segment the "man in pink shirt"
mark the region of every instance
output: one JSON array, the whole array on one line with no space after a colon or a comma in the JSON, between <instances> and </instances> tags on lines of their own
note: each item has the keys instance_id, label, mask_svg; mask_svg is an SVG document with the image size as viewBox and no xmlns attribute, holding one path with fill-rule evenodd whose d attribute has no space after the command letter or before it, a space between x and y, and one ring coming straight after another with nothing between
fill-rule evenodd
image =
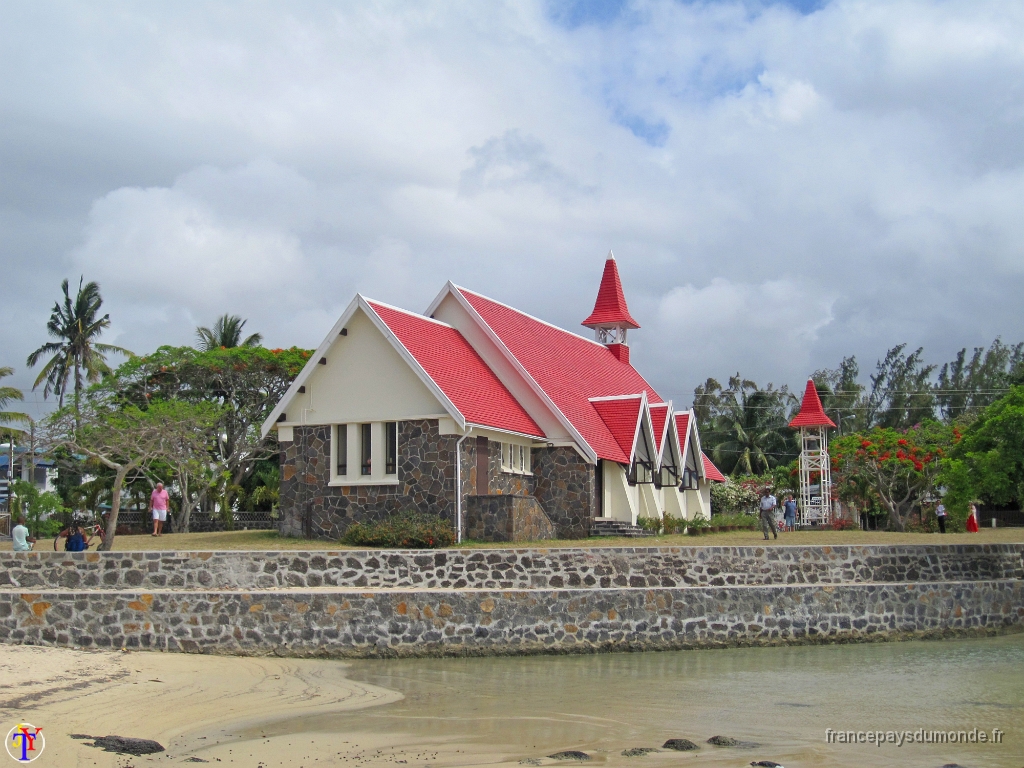
<instances>
[{"instance_id":1,"label":"man in pink shirt","mask_svg":"<svg viewBox=\"0 0 1024 768\"><path fill-rule=\"evenodd\" d=\"M158 483L151 495L151 507L154 526L152 536L160 536L162 532L162 528L167 516L169 501L169 495L162 483Z\"/></svg>"}]
</instances>

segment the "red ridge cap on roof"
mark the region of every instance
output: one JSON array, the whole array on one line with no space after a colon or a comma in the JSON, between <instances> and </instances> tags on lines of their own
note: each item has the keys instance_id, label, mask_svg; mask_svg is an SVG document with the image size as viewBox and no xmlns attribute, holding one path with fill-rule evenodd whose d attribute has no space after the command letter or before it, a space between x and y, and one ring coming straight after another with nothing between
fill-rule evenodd
<instances>
[{"instance_id":1,"label":"red ridge cap on roof","mask_svg":"<svg viewBox=\"0 0 1024 768\"><path fill-rule=\"evenodd\" d=\"M633 319L629 312L624 295L615 259L610 255L606 261L594 309L590 316L582 322L583 326L593 328L608 324L623 325L629 328L637 329L641 326Z\"/></svg>"},{"instance_id":2,"label":"red ridge cap on roof","mask_svg":"<svg viewBox=\"0 0 1024 768\"><path fill-rule=\"evenodd\" d=\"M800 411L794 419L788 424L792 428L796 428L808 426L822 426L837 427L825 413L815 385L812 379L808 379Z\"/></svg>"},{"instance_id":3,"label":"red ridge cap on roof","mask_svg":"<svg viewBox=\"0 0 1024 768\"><path fill-rule=\"evenodd\" d=\"M458 330L448 325L417 314L372 301L366 302L469 423L542 438L545 434Z\"/></svg>"},{"instance_id":4,"label":"red ridge cap on roof","mask_svg":"<svg viewBox=\"0 0 1024 768\"><path fill-rule=\"evenodd\" d=\"M716 466L711 461L704 452L701 453L705 474L708 480L719 482L726 482L726 478Z\"/></svg>"}]
</instances>

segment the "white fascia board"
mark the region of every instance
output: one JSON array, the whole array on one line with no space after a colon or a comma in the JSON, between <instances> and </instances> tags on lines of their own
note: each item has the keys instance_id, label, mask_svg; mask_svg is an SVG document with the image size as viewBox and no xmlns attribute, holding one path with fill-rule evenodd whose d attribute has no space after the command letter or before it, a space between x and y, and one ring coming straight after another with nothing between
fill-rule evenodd
<instances>
[{"instance_id":1,"label":"white fascia board","mask_svg":"<svg viewBox=\"0 0 1024 768\"><path fill-rule=\"evenodd\" d=\"M659 446L657 458L658 467L660 468L667 441L667 436L670 422L674 419L674 414L672 400L665 403L654 404L659 408L664 406L666 411L666 415L662 430L661 440L657 442ZM649 408L656 407L649 405Z\"/></svg>"},{"instance_id":2,"label":"white fascia board","mask_svg":"<svg viewBox=\"0 0 1024 768\"><path fill-rule=\"evenodd\" d=\"M512 353L489 325L468 301L457 286L449 281L441 293L428 307L427 314L431 314L450 292L474 321L496 346L532 390L542 401L551 413L573 438L580 453L588 463L596 465L598 460L597 454L531 375Z\"/></svg>"},{"instance_id":3,"label":"white fascia board","mask_svg":"<svg viewBox=\"0 0 1024 768\"><path fill-rule=\"evenodd\" d=\"M689 411L688 426L688 435L696 444L695 453L695 457L698 468L699 476L706 480L706 472L703 458L703 454L699 436L699 431L697 427L695 413L692 407Z\"/></svg>"},{"instance_id":4,"label":"white fascia board","mask_svg":"<svg viewBox=\"0 0 1024 768\"><path fill-rule=\"evenodd\" d=\"M327 351L346 323L351 319L359 305L361 297L357 294L350 303L328 334L314 352L298 375L273 410L261 428L261 436L265 437L273 427L282 412L286 412L286 408L289 403L316 368L321 358L325 356Z\"/></svg>"},{"instance_id":5,"label":"white fascia board","mask_svg":"<svg viewBox=\"0 0 1024 768\"><path fill-rule=\"evenodd\" d=\"M465 430L467 422L464 416L380 317L363 297L357 294L356 299L359 306L405 361L421 380L428 389L438 400L460 428ZM377 302L385 306L390 306L381 302Z\"/></svg>"},{"instance_id":6,"label":"white fascia board","mask_svg":"<svg viewBox=\"0 0 1024 768\"><path fill-rule=\"evenodd\" d=\"M674 449L675 455L679 461L680 467L685 467L685 455L682 451L676 418L671 402L670 402L665 424L665 434L663 435L661 449L658 462L659 470L664 461L665 451Z\"/></svg>"}]
</instances>

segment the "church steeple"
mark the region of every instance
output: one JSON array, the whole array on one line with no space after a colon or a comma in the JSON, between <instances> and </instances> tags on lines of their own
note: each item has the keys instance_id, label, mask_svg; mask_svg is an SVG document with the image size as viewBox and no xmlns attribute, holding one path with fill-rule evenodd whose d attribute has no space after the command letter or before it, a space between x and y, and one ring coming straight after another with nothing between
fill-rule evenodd
<instances>
[{"instance_id":1,"label":"church steeple","mask_svg":"<svg viewBox=\"0 0 1024 768\"><path fill-rule=\"evenodd\" d=\"M595 330L597 341L607 346L620 361L628 362L629 352L626 340L627 330L641 328L629 313L613 253L609 250L593 312L581 325Z\"/></svg>"}]
</instances>

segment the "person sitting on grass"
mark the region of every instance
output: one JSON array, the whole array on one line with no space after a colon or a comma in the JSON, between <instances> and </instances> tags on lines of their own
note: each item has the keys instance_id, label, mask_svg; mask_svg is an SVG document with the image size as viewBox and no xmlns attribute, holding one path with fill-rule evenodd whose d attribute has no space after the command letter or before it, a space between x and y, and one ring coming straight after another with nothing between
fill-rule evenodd
<instances>
[{"instance_id":1,"label":"person sitting on grass","mask_svg":"<svg viewBox=\"0 0 1024 768\"><path fill-rule=\"evenodd\" d=\"M12 530L13 551L31 551L37 540L29 535L29 531L26 525L26 520L23 514L17 518L17 524Z\"/></svg>"}]
</instances>

